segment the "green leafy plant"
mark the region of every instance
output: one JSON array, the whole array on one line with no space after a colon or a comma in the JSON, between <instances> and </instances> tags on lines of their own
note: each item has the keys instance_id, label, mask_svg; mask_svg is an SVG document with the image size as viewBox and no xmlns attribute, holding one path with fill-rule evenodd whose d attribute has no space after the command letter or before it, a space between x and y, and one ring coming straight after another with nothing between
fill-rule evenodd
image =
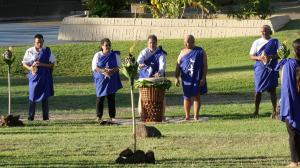
<instances>
[{"instance_id":1,"label":"green leafy plant","mask_svg":"<svg viewBox=\"0 0 300 168\"><path fill-rule=\"evenodd\" d=\"M228 16L231 17L241 19L247 19L251 17L252 16L256 16L260 19L265 19L269 16L271 15L272 11L270 5L270 0L236 0L235 2L236 4L237 5L229 9Z\"/></svg>"},{"instance_id":2,"label":"green leafy plant","mask_svg":"<svg viewBox=\"0 0 300 168\"><path fill-rule=\"evenodd\" d=\"M129 0L87 0L84 2L87 8L90 12L90 16L106 17L113 16L114 12L121 10L129 6L129 5L131 1Z\"/></svg>"},{"instance_id":3,"label":"green leafy plant","mask_svg":"<svg viewBox=\"0 0 300 168\"><path fill-rule=\"evenodd\" d=\"M200 9L202 13L201 14L203 18L209 16L214 10L215 12L217 8L213 0L151 0L151 4L150 5L146 5L146 8L149 8L154 18L183 18L184 13L187 7L191 7L195 8Z\"/></svg>"},{"instance_id":4,"label":"green leafy plant","mask_svg":"<svg viewBox=\"0 0 300 168\"><path fill-rule=\"evenodd\" d=\"M149 5L145 5L146 8L150 9L151 12L154 18L179 18L181 17L184 10L187 2L186 1L188 0L151 0L151 4Z\"/></svg>"},{"instance_id":5,"label":"green leafy plant","mask_svg":"<svg viewBox=\"0 0 300 168\"><path fill-rule=\"evenodd\" d=\"M134 88L150 87L165 89L169 89L170 88L172 84L170 80L164 79L160 81L153 82L145 79L140 79L136 81L134 86L136 87Z\"/></svg>"},{"instance_id":6,"label":"green leafy plant","mask_svg":"<svg viewBox=\"0 0 300 168\"><path fill-rule=\"evenodd\" d=\"M290 50L287 46L287 41L284 41L282 44L282 46L278 51L277 53L278 55L281 59L285 59L285 58L289 57L290 53Z\"/></svg>"},{"instance_id":7,"label":"green leafy plant","mask_svg":"<svg viewBox=\"0 0 300 168\"><path fill-rule=\"evenodd\" d=\"M189 5L193 7L201 10L201 16L202 18L206 18L210 15L216 12L217 8L217 7L214 1L212 0L189 0Z\"/></svg>"}]
</instances>

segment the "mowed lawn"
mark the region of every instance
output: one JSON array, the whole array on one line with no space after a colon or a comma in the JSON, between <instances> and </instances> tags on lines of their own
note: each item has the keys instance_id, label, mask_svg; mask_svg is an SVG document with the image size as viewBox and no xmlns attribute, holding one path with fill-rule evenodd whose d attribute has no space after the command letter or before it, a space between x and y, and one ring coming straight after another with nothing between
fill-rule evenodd
<instances>
[{"instance_id":1,"label":"mowed lawn","mask_svg":"<svg viewBox=\"0 0 300 168\"><path fill-rule=\"evenodd\" d=\"M269 95L265 93L261 105L260 118L256 119L250 118L254 110L253 97L254 93L253 70L254 62L250 60L248 55L251 44L258 37L243 37L241 38L213 39L197 39L197 44L205 48L208 55L209 72L207 77L209 93L202 97L201 115L209 118L208 122L199 122L163 124L154 125L160 130L164 136L158 139L138 139L138 148L146 151L153 150L158 163L154 165L118 165L113 162L122 150L128 147L132 147L132 126L99 126L95 120L95 93L91 71L91 61L94 53L98 51L99 43L81 43L50 45L58 60L54 73L55 89L55 97L50 98L50 122L41 121L41 106L37 110L37 120L33 122L27 122L28 90L26 75L20 63L25 50L30 46L16 47L14 53L18 59L13 68L12 93L12 114L19 114L25 123L25 127L9 128L0 128L0 167L137 167L250 167L282 167L290 162L287 133L284 123L269 118L272 111ZM183 46L183 40L159 40L159 42L168 53L167 62L167 74L170 80L174 81L174 72L176 60L180 50ZM171 117L184 117L182 102L182 90L173 85L167 93L167 101L166 116ZM124 88L117 92L117 118L130 118L130 94L128 82L122 76ZM283 41L287 40L290 45L294 39L299 37L300 20L294 20L273 36ZM7 112L7 81L5 64L0 62L0 114L4 116ZM129 47L133 44L132 40L125 42L113 42L113 49L121 51L123 59L127 54ZM135 57L146 45L146 41L140 41L135 49ZM106 109L104 118L108 117Z\"/></svg>"}]
</instances>

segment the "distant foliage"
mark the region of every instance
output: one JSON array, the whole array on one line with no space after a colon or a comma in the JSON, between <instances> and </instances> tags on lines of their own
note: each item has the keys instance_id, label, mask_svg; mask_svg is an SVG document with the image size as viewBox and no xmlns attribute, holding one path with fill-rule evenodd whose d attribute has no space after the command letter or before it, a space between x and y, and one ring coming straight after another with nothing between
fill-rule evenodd
<instances>
[{"instance_id":1,"label":"distant foliage","mask_svg":"<svg viewBox=\"0 0 300 168\"><path fill-rule=\"evenodd\" d=\"M182 18L187 7L191 7L196 8L201 10L201 16L206 18L206 17L212 13L214 13L211 11L216 11L216 6L213 0L151 0L151 4L150 5L146 5L147 8L149 8L154 18Z\"/></svg>"},{"instance_id":2,"label":"distant foliage","mask_svg":"<svg viewBox=\"0 0 300 168\"><path fill-rule=\"evenodd\" d=\"M90 16L107 17L113 16L114 12L116 12L118 11L129 7L131 0L86 0L85 3L85 4L87 8L90 12Z\"/></svg>"},{"instance_id":3,"label":"distant foliage","mask_svg":"<svg viewBox=\"0 0 300 168\"><path fill-rule=\"evenodd\" d=\"M242 19L247 19L251 17L252 16L256 16L261 19L265 19L269 16L271 15L272 11L270 5L270 0L237 0L235 1L236 5L229 9L228 16L235 18Z\"/></svg>"}]
</instances>

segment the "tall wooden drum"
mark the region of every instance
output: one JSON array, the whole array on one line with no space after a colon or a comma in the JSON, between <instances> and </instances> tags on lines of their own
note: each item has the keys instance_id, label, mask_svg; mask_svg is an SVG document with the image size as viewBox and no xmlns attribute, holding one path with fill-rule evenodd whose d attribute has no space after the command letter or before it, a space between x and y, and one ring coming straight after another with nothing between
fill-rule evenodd
<instances>
[{"instance_id":1,"label":"tall wooden drum","mask_svg":"<svg viewBox=\"0 0 300 168\"><path fill-rule=\"evenodd\" d=\"M165 109L165 105L164 101L165 97L165 89L163 88L156 88L154 83L158 83L166 79L164 78L146 78L143 80L151 81L153 84L153 86L147 87L142 87L140 88L141 96L141 105L142 107L141 120L145 122L162 122Z\"/></svg>"}]
</instances>

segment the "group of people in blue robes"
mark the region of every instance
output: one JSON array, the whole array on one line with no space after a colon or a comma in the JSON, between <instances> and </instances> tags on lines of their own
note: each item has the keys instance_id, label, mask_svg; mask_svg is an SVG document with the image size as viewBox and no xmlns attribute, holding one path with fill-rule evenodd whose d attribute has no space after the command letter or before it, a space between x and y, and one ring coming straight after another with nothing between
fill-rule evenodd
<instances>
[{"instance_id":1,"label":"group of people in blue robes","mask_svg":"<svg viewBox=\"0 0 300 168\"><path fill-rule=\"evenodd\" d=\"M270 92L271 101L273 108L273 116L276 111L277 101L276 88L278 85L279 72L278 67L283 67L282 83L280 103L280 119L286 124L289 135L289 140L292 162L287 166L292 167L297 166L300 159L300 39L295 40L293 44L295 58L283 59L278 63L279 58L277 52L281 47L279 40L271 37L272 31L270 26L264 25L261 29L261 33L262 37L254 41L250 50L250 59L255 61L254 69L255 95L255 106L254 117L259 116L259 106L261 101L262 93L266 91ZM200 95L208 92L206 78L208 66L207 63L207 55L204 49L195 45L195 38L191 35L187 35L184 39L184 47L179 54L175 72L175 86L182 85L183 96L184 100L183 105L185 113L185 120L190 121L190 111L193 104L194 107L194 120L199 120L200 102ZM52 74L56 59L50 48L43 46L44 40L41 34L34 35L34 47L29 48L26 52L22 62L24 67L28 70L29 88L29 111L28 120L34 120L36 103L42 101L43 120L49 120L49 115L48 98L54 95L53 82ZM113 51L111 41L107 38L100 40L100 51L95 54L92 61L92 69L96 91L96 112L98 121L102 121L105 96L107 98L109 115L112 122L116 116L116 106L115 99L117 91L123 87L121 81L119 70L121 67L120 51ZM139 78L165 77L165 74L167 53L158 45L158 41L155 35L148 36L148 47L141 51L137 61L139 65Z\"/></svg>"},{"instance_id":2,"label":"group of people in blue robes","mask_svg":"<svg viewBox=\"0 0 300 168\"><path fill-rule=\"evenodd\" d=\"M280 42L276 39L271 37L272 33L271 27L265 24L261 29L261 33L262 37L254 41L250 50L250 59L256 61L254 66L255 96L255 106L254 117L259 116L259 107L261 100L262 93L267 90L270 94L273 110L272 117L275 117L276 113L277 100L276 89L278 85L279 71L282 66L282 78L280 102L280 117L281 121L285 122L289 136L289 142L291 157L291 163L286 167L297 167L300 160L300 39L296 39L293 43L293 47L295 55L295 58L284 58L278 63L279 58L277 53L281 48Z\"/></svg>"}]
</instances>

